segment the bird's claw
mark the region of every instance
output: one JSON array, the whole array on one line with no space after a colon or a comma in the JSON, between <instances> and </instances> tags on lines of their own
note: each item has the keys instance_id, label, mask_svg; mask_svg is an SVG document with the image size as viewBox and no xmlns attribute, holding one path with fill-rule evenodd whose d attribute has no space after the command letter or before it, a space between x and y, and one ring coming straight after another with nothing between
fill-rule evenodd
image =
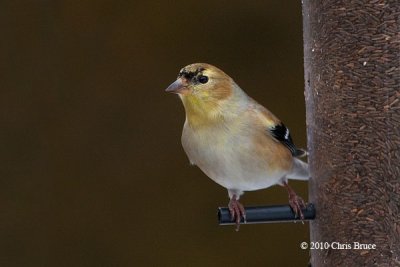
<instances>
[{"instance_id":1,"label":"bird's claw","mask_svg":"<svg viewBox=\"0 0 400 267\"><path fill-rule=\"evenodd\" d=\"M306 205L303 199L296 194L290 194L289 197L289 204L295 214L295 218L299 217L302 220L304 220L304 213L303 215L302 209L306 209Z\"/></svg>"},{"instance_id":2,"label":"bird's claw","mask_svg":"<svg viewBox=\"0 0 400 267\"><path fill-rule=\"evenodd\" d=\"M246 223L246 216L244 206L237 200L235 194L231 199L228 205L228 206L231 216L232 221L235 221L236 225L236 231L239 231L240 223L240 222L243 217L244 223Z\"/></svg>"},{"instance_id":3,"label":"bird's claw","mask_svg":"<svg viewBox=\"0 0 400 267\"><path fill-rule=\"evenodd\" d=\"M306 205L303 199L296 194L293 189L289 186L287 182L284 182L283 185L287 190L289 195L289 204L295 214L295 218L300 218L303 222L304 218L304 215L302 211L302 209L306 209Z\"/></svg>"}]
</instances>

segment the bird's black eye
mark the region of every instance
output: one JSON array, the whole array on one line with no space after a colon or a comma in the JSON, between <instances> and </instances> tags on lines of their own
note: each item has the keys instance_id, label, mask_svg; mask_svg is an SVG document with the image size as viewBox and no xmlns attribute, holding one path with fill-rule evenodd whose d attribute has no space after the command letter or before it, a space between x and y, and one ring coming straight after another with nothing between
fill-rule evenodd
<instances>
[{"instance_id":1,"label":"bird's black eye","mask_svg":"<svg viewBox=\"0 0 400 267\"><path fill-rule=\"evenodd\" d=\"M198 81L203 84L204 84L208 82L208 77L203 75L201 75L198 77Z\"/></svg>"}]
</instances>

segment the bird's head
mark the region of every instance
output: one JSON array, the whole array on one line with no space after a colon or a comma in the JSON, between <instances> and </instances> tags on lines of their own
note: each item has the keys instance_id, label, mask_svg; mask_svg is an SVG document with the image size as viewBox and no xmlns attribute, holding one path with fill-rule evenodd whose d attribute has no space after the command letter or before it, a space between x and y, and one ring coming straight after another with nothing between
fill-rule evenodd
<instances>
[{"instance_id":1,"label":"bird's head","mask_svg":"<svg viewBox=\"0 0 400 267\"><path fill-rule=\"evenodd\" d=\"M204 63L195 63L182 68L179 73L177 80L166 89L167 92L176 93L184 97L192 96L196 98L200 101L216 101L226 99L232 92L232 80L229 76L219 69L211 65Z\"/></svg>"},{"instance_id":2,"label":"bird's head","mask_svg":"<svg viewBox=\"0 0 400 267\"><path fill-rule=\"evenodd\" d=\"M241 90L227 74L214 66L204 63L195 63L182 68L179 73L177 80L170 85L166 90L168 92L175 93L179 95L184 105L188 122L194 124L202 124L210 122L216 119L220 119L224 115L223 109L232 104L233 97L236 91Z\"/></svg>"}]
</instances>

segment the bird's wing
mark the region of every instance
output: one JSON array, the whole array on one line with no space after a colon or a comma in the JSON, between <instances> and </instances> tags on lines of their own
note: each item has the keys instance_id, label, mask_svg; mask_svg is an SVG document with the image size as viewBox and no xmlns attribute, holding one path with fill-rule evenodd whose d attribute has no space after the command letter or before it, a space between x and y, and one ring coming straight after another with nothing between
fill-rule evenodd
<instances>
[{"instance_id":1,"label":"bird's wing","mask_svg":"<svg viewBox=\"0 0 400 267\"><path fill-rule=\"evenodd\" d=\"M293 142L292 138L291 137L289 129L282 123L280 123L272 127L269 127L268 130L272 136L286 146L294 157L300 157L305 156L307 152L306 151L302 149L298 149Z\"/></svg>"},{"instance_id":2,"label":"bird's wing","mask_svg":"<svg viewBox=\"0 0 400 267\"><path fill-rule=\"evenodd\" d=\"M267 133L273 138L281 143L289 149L293 157L302 157L307 155L307 150L300 149L295 146L291 137L289 129L272 113L268 110L262 106L257 103L253 100L257 111L258 117L262 124L264 129L267 129Z\"/></svg>"}]
</instances>

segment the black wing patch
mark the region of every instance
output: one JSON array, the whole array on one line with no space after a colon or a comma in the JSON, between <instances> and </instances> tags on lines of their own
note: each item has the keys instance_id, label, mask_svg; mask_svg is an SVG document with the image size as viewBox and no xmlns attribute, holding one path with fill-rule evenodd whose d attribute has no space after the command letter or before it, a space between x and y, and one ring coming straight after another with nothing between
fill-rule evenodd
<instances>
[{"instance_id":1,"label":"black wing patch","mask_svg":"<svg viewBox=\"0 0 400 267\"><path fill-rule=\"evenodd\" d=\"M272 136L283 144L290 150L292 155L295 157L301 157L306 155L307 153L305 150L299 149L295 146L292 139L288 128L282 123L279 124L270 129Z\"/></svg>"}]
</instances>

